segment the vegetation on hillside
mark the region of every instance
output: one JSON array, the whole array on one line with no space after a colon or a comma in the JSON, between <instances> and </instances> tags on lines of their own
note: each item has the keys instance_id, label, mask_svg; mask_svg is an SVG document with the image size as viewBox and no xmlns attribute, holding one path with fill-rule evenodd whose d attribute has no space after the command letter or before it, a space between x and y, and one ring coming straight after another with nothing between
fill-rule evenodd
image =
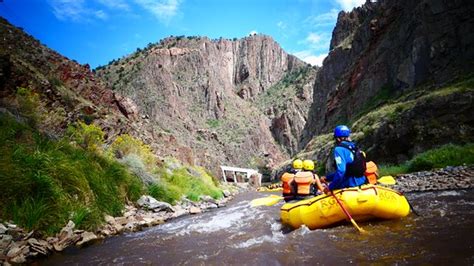
<instances>
[{"instance_id":1,"label":"vegetation on hillside","mask_svg":"<svg viewBox=\"0 0 474 266\"><path fill-rule=\"evenodd\" d=\"M58 141L52 141L26 125L19 123L9 116L2 114L0 118L0 167L1 171L0 184L0 214L2 219L11 219L17 224L29 230L33 229L51 233L57 232L69 219L73 220L79 228L90 229L94 228L100 224L103 218L103 214L119 215L126 200L137 200L144 189L138 179L127 171L125 167L115 161L100 155L92 151L73 146L65 139Z\"/></svg>"},{"instance_id":2,"label":"vegetation on hillside","mask_svg":"<svg viewBox=\"0 0 474 266\"><path fill-rule=\"evenodd\" d=\"M387 124L393 125L394 131L400 123L401 117L418 106L431 102L449 97L454 98L458 98L471 93L474 89L474 76L468 75L455 82L437 88L426 86L421 86L405 94L400 94L391 93L389 87L385 87L370 101L366 105L354 119L356 120L348 123L352 130L352 139L359 143L363 142L366 137L372 135L384 125ZM411 155L411 159L399 165L380 165L380 171L382 175L389 174L395 175L398 174L443 167L448 165L452 166L466 164L473 164L473 158L474 148L471 138L467 137L457 139L457 143L448 144L440 147L441 143L433 143L430 150L426 150L422 153ZM323 162L321 165L321 172L334 144L332 133L317 135L309 142L304 150L299 153L296 157L301 158L311 158ZM436 119L422 120L420 123L426 126L432 130L442 127ZM366 151L370 158L370 149Z\"/></svg>"},{"instance_id":3,"label":"vegetation on hillside","mask_svg":"<svg viewBox=\"0 0 474 266\"><path fill-rule=\"evenodd\" d=\"M474 142L463 146L450 144L434 149L419 154L410 160L400 165L381 165L379 168L379 172L380 176L387 175L395 175L438 168L442 168L448 166L454 166L466 164L470 165L474 164Z\"/></svg>"},{"instance_id":4,"label":"vegetation on hillside","mask_svg":"<svg viewBox=\"0 0 474 266\"><path fill-rule=\"evenodd\" d=\"M256 99L257 105L261 110L265 112L269 107L276 108L283 111L286 110L290 99L300 96L304 94L304 87L308 82L314 75L314 69L310 66L306 66L298 69L285 75L280 81L268 89Z\"/></svg>"},{"instance_id":5,"label":"vegetation on hillside","mask_svg":"<svg viewBox=\"0 0 474 266\"><path fill-rule=\"evenodd\" d=\"M158 160L149 147L139 140L128 135L121 135L109 146L105 145L103 132L97 125L80 122L69 126L66 135L58 139L51 139L37 130L38 119L45 114L39 110L40 105L38 96L24 87L18 90L17 99L20 111L26 118L20 116L14 117L7 113L0 113L0 172L0 220L10 220L28 230L35 230L47 234L52 234L59 231L69 219L73 220L78 228L93 230L103 222L104 214L120 216L126 202L135 201L143 194L150 194L159 200L174 203L180 200L183 196L195 202L202 195L209 195L215 198L220 198L222 193L208 173L202 168L181 165L178 161L168 158L163 161Z\"/></svg>"},{"instance_id":6,"label":"vegetation on hillside","mask_svg":"<svg viewBox=\"0 0 474 266\"><path fill-rule=\"evenodd\" d=\"M395 121L402 113L411 109L417 104L430 101L436 98L444 97L456 93L463 93L474 90L474 75L467 78L453 84L435 89L429 89L425 87L421 87L409 93L401 95L397 97L392 97L387 88L384 89L370 101L367 104L361 111L354 122L352 124L353 131L363 132L367 134L378 128L382 122Z\"/></svg>"}]
</instances>

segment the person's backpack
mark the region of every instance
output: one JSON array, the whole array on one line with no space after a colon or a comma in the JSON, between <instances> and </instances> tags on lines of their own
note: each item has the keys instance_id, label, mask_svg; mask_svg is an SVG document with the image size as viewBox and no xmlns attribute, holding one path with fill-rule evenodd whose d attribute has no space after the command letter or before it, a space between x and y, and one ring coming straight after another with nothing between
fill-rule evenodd
<instances>
[{"instance_id":1,"label":"person's backpack","mask_svg":"<svg viewBox=\"0 0 474 266\"><path fill-rule=\"evenodd\" d=\"M349 150L354 155L354 159L352 163L348 163L346 166L346 171L345 176L349 176L360 177L365 175L366 169L366 161L365 157L363 153L356 145L352 146L342 142L337 145L337 146L345 148Z\"/></svg>"}]
</instances>

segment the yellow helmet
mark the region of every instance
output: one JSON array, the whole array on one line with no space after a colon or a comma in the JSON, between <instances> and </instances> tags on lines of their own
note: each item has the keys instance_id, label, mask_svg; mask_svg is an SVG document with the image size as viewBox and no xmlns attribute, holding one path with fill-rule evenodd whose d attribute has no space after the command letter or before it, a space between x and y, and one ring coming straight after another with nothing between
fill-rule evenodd
<instances>
[{"instance_id":1,"label":"yellow helmet","mask_svg":"<svg viewBox=\"0 0 474 266\"><path fill-rule=\"evenodd\" d=\"M309 171L310 171L314 170L315 166L314 162L311 160L304 160L303 163L303 169Z\"/></svg>"},{"instance_id":2,"label":"yellow helmet","mask_svg":"<svg viewBox=\"0 0 474 266\"><path fill-rule=\"evenodd\" d=\"M303 161L299 159L295 159L292 164L292 167L295 169L302 169L303 167Z\"/></svg>"}]
</instances>

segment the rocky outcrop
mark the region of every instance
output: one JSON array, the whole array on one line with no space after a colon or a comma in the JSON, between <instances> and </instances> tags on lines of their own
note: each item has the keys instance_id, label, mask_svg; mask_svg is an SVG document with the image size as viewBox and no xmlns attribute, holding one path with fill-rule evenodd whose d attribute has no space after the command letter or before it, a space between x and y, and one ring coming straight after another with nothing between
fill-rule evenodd
<instances>
[{"instance_id":1,"label":"rocky outcrop","mask_svg":"<svg viewBox=\"0 0 474 266\"><path fill-rule=\"evenodd\" d=\"M338 123L352 123L357 118L393 99L412 93L412 97L418 97L414 91L418 90L422 85L429 84L423 92L428 93L467 74L472 73L474 53L474 35L471 29L474 27L474 20L472 16L474 5L471 1L409 1L405 0L389 1L383 0L374 2L370 1L348 13L340 12L331 43L331 50L322 67L318 72L314 86L313 103L311 107L308 122L305 126L300 147L304 147L316 135L328 132ZM451 124L459 122L466 126L466 121L458 121L454 110L444 109L454 119ZM391 125L399 130L401 126L413 127L413 123ZM472 102L464 101L462 109L467 112ZM386 138L386 142L398 143L399 137ZM423 139L432 147L443 143ZM449 137L456 140L461 135L455 134ZM436 111L439 117L443 117L443 112ZM415 142L415 138L410 138L410 144ZM381 160L390 159L384 155ZM472 125L472 121L468 119L468 125ZM407 130L416 135L413 130ZM425 108L424 112L431 112ZM381 144L381 149L386 148Z\"/></svg>"},{"instance_id":2,"label":"rocky outcrop","mask_svg":"<svg viewBox=\"0 0 474 266\"><path fill-rule=\"evenodd\" d=\"M299 144L299 139L301 135L308 118L308 111L313 100L312 94L314 79L318 68L308 66L296 71L288 74L279 82L275 85L271 87L257 98L255 102L271 121L271 125L270 129L273 137L292 157L298 150Z\"/></svg>"},{"instance_id":3,"label":"rocky outcrop","mask_svg":"<svg viewBox=\"0 0 474 266\"><path fill-rule=\"evenodd\" d=\"M61 137L68 125L78 120L82 120L88 123L94 122L102 126L105 130L107 139L112 139L118 134L130 131L131 127L127 118L133 118L133 109L129 107L129 100L107 88L105 84L99 80L87 65L82 65L68 59L43 45L37 40L10 24L5 19L0 18L0 75L0 106L8 109L15 113L19 112L16 103L17 89L21 87L29 89L38 96L42 116L37 125L41 131L53 137Z\"/></svg>"},{"instance_id":4,"label":"rocky outcrop","mask_svg":"<svg viewBox=\"0 0 474 266\"><path fill-rule=\"evenodd\" d=\"M308 66L297 58L288 54L269 36L256 35L233 41L225 39L211 40L205 37L171 37L127 57L97 69L97 73L115 90L133 100L142 116L147 117L147 122L141 130L150 132L153 137L152 143L162 156L172 155L194 164L203 165L218 172L216 167L220 163L241 166L249 165L254 158L261 158L265 155L269 157L269 162L277 162L289 156L280 147L273 137L274 135L283 145L287 144L279 136L278 121L272 121L260 111L254 103L255 99L264 93L290 73L294 73ZM291 129L285 129L285 134L292 134L291 139L299 139ZM289 111L283 119L293 119L293 114ZM181 152L176 146L190 147ZM305 114L307 110L297 110L298 115ZM299 100L309 102L311 97ZM163 135L164 141L159 140ZM171 140L174 144L167 144Z\"/></svg>"},{"instance_id":5,"label":"rocky outcrop","mask_svg":"<svg viewBox=\"0 0 474 266\"><path fill-rule=\"evenodd\" d=\"M411 192L430 191L443 190L466 189L474 188L474 166L457 166L455 167L449 166L442 169L431 171L425 171L399 175L396 178L396 184L390 187L402 192Z\"/></svg>"}]
</instances>

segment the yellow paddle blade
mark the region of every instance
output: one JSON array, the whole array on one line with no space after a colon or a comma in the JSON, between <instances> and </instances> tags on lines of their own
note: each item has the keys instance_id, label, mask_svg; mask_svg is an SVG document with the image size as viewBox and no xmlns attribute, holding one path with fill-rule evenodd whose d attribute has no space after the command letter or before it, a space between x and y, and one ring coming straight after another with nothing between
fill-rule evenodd
<instances>
[{"instance_id":1,"label":"yellow paddle blade","mask_svg":"<svg viewBox=\"0 0 474 266\"><path fill-rule=\"evenodd\" d=\"M380 178L376 181L378 182L385 185L395 185L396 183L395 179L391 176L384 176Z\"/></svg>"},{"instance_id":2,"label":"yellow paddle blade","mask_svg":"<svg viewBox=\"0 0 474 266\"><path fill-rule=\"evenodd\" d=\"M353 220L355 219L350 219L351 223L357 228L360 233L367 234L367 231L366 231L357 225L357 223Z\"/></svg>"},{"instance_id":3,"label":"yellow paddle blade","mask_svg":"<svg viewBox=\"0 0 474 266\"><path fill-rule=\"evenodd\" d=\"M283 199L283 197L275 195L272 195L268 197L255 199L250 202L250 203L252 207L261 206L265 205L266 206L272 206L276 204L281 200Z\"/></svg>"}]
</instances>

